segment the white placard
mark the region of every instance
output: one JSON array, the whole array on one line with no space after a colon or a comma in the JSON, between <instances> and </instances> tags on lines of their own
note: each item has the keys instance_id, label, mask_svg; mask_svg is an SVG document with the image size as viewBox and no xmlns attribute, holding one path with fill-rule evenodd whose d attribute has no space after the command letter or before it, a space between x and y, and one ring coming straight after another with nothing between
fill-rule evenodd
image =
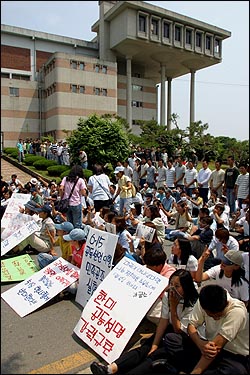
<instances>
[{"instance_id":1,"label":"white placard","mask_svg":"<svg viewBox=\"0 0 250 375\"><path fill-rule=\"evenodd\" d=\"M150 227L142 224L140 223L139 222L136 228L136 231L135 236L140 238L142 237L148 242L152 242L153 237L155 232L155 228Z\"/></svg>"},{"instance_id":2,"label":"white placard","mask_svg":"<svg viewBox=\"0 0 250 375\"><path fill-rule=\"evenodd\" d=\"M116 265L99 286L90 299L83 311L81 317L74 330L75 334L90 347L108 363L110 364L120 356L129 340L142 319L158 297L168 285L168 278L164 277L157 273L123 256L120 262Z\"/></svg>"},{"instance_id":3,"label":"white placard","mask_svg":"<svg viewBox=\"0 0 250 375\"><path fill-rule=\"evenodd\" d=\"M19 212L21 206L23 208L25 203L27 203L30 199L31 195L29 194L17 193L13 193L10 199L3 216L1 220L1 228L4 228L15 222L13 219Z\"/></svg>"},{"instance_id":4,"label":"white placard","mask_svg":"<svg viewBox=\"0 0 250 375\"><path fill-rule=\"evenodd\" d=\"M83 258L81 266L79 283L75 300L78 303L83 307L86 305L93 293L111 270L113 258L116 246L118 240L118 236L110 233L93 228L90 228L87 238L86 245L84 251Z\"/></svg>"},{"instance_id":5,"label":"white placard","mask_svg":"<svg viewBox=\"0 0 250 375\"><path fill-rule=\"evenodd\" d=\"M3 240L10 236L16 231L26 224L26 223L34 220L39 226L40 229L41 227L41 223L42 219L37 219L38 216L36 214L33 216L18 212L14 217L13 215L12 221L8 222L8 226L5 227L1 232L1 240Z\"/></svg>"},{"instance_id":6,"label":"white placard","mask_svg":"<svg viewBox=\"0 0 250 375\"><path fill-rule=\"evenodd\" d=\"M105 230L110 233L115 234L116 234L116 225L111 223L105 222Z\"/></svg>"},{"instance_id":7,"label":"white placard","mask_svg":"<svg viewBox=\"0 0 250 375\"><path fill-rule=\"evenodd\" d=\"M19 316L23 317L36 310L78 279L80 272L79 268L73 265L61 257L56 260L33 275L10 289L2 293L1 296L6 302Z\"/></svg>"},{"instance_id":8,"label":"white placard","mask_svg":"<svg viewBox=\"0 0 250 375\"><path fill-rule=\"evenodd\" d=\"M23 225L20 229L16 230L13 234L1 242L1 256L2 256L12 249L28 237L33 233L40 230L40 228L37 223L33 220L29 221Z\"/></svg>"}]
</instances>

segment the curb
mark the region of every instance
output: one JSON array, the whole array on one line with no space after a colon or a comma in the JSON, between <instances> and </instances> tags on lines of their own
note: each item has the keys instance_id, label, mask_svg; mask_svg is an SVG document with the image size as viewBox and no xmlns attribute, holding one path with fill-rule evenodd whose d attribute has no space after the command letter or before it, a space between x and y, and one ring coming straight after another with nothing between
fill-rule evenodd
<instances>
[{"instance_id":1,"label":"curb","mask_svg":"<svg viewBox=\"0 0 250 375\"><path fill-rule=\"evenodd\" d=\"M31 170L27 167L22 164L21 164L17 161L13 160L13 159L6 155L1 155L1 157L4 161L5 160L21 170L26 173L36 178L40 178L48 183L52 182L50 181L52 180L45 177L44 177L38 173Z\"/></svg>"}]
</instances>

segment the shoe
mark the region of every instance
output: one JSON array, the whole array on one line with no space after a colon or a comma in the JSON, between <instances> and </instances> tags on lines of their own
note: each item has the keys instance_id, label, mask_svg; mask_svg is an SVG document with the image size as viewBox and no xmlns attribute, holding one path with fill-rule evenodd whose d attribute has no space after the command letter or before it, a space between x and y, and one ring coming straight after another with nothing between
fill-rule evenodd
<instances>
[{"instance_id":1,"label":"shoe","mask_svg":"<svg viewBox=\"0 0 250 375\"><path fill-rule=\"evenodd\" d=\"M98 375L99 374L108 374L107 367L108 366L95 362L93 362L90 366L90 368L92 372L92 374Z\"/></svg>"}]
</instances>

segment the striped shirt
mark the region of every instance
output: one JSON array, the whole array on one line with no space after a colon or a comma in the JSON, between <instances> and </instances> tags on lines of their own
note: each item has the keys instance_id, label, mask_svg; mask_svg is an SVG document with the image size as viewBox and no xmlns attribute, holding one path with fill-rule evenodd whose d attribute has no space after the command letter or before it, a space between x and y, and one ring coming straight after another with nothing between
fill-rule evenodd
<instances>
[{"instance_id":1,"label":"striped shirt","mask_svg":"<svg viewBox=\"0 0 250 375\"><path fill-rule=\"evenodd\" d=\"M249 173L245 173L247 174L242 174L238 175L237 179L235 183L238 187L237 198L244 199L246 199L249 193Z\"/></svg>"},{"instance_id":2,"label":"striped shirt","mask_svg":"<svg viewBox=\"0 0 250 375\"><path fill-rule=\"evenodd\" d=\"M196 169L194 168L190 169L188 168L185 173L184 180L187 185L189 185L193 180L197 180L198 173ZM196 186L196 182L192 183L189 187L190 188L195 188Z\"/></svg>"},{"instance_id":3,"label":"striped shirt","mask_svg":"<svg viewBox=\"0 0 250 375\"><path fill-rule=\"evenodd\" d=\"M167 187L172 188L176 187L175 186L174 182L175 180L175 168L172 166L171 168L167 168L166 173L166 181Z\"/></svg>"}]
</instances>

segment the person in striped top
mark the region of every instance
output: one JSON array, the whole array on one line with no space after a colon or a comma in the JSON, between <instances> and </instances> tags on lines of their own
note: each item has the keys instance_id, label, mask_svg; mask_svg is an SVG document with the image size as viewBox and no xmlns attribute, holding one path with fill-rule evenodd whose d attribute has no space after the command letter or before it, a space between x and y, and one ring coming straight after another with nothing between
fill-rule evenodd
<instances>
[{"instance_id":1,"label":"person in striped top","mask_svg":"<svg viewBox=\"0 0 250 375\"><path fill-rule=\"evenodd\" d=\"M243 162L241 162L239 166L240 174L237 178L235 184L235 195L236 195L239 208L241 209L242 207L243 200L247 199L249 196L249 174L247 171L247 167L248 169L247 163Z\"/></svg>"}]
</instances>

